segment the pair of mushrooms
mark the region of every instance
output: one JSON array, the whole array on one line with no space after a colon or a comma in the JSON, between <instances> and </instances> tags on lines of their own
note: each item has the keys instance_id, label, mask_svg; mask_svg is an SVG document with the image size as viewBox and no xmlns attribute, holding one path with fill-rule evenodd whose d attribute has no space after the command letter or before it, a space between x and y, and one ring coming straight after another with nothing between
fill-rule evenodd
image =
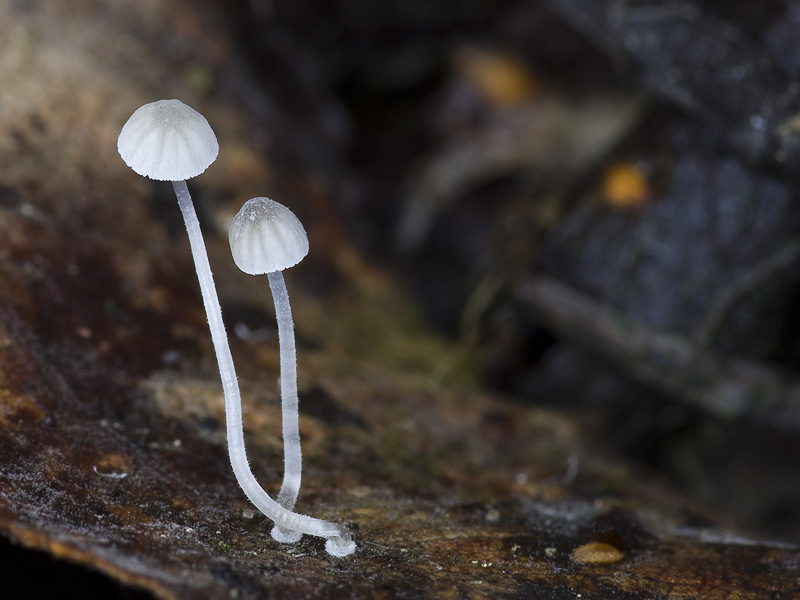
<instances>
[{"instance_id":1,"label":"pair of mushrooms","mask_svg":"<svg viewBox=\"0 0 800 600\"><path fill-rule=\"evenodd\" d=\"M118 150L125 163L140 175L156 180L172 182L186 226L221 376L225 402L229 456L238 483L251 502L275 524L270 535L279 542L292 543L299 541L303 533L326 538L326 551L333 556L347 556L355 551L356 546L347 530L341 525L293 512L301 481L301 454L298 418L296 355L293 324L287 291L282 271L300 262L309 250L308 239L302 224L288 208L267 198L259 197L248 200L234 218L229 233L232 254L236 265L248 275L267 274L275 305L279 331L281 396L285 470L277 502L261 487L249 468L244 443L240 392L207 253L186 180L202 173L217 157L219 149L216 137L205 117L177 99L153 102L137 109L122 128L118 141Z\"/></svg>"}]
</instances>

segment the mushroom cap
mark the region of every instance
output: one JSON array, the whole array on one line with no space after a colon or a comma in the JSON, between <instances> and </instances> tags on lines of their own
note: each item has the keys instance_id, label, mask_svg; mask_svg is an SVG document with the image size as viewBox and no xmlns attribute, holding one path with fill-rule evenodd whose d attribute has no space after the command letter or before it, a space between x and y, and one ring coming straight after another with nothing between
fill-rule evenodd
<instances>
[{"instance_id":1,"label":"mushroom cap","mask_svg":"<svg viewBox=\"0 0 800 600\"><path fill-rule=\"evenodd\" d=\"M118 139L118 151L125 163L140 175L159 181L181 181L200 175L216 159L219 149L217 139L207 120L198 112L177 99L168 99L145 104L135 111L124 125Z\"/></svg>"},{"instance_id":2,"label":"mushroom cap","mask_svg":"<svg viewBox=\"0 0 800 600\"><path fill-rule=\"evenodd\" d=\"M247 201L233 219L229 232L229 239L234 262L244 272L253 275L281 271L297 264L306 256L309 250L308 238L304 227L291 210L279 203L265 197L256 197Z\"/></svg>"}]
</instances>

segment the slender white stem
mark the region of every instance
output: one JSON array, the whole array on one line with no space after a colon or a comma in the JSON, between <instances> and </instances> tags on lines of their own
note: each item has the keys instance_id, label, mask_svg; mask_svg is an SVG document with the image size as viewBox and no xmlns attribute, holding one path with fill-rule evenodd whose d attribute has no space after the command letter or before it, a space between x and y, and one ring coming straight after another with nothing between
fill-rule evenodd
<instances>
[{"instance_id":1,"label":"slender white stem","mask_svg":"<svg viewBox=\"0 0 800 600\"><path fill-rule=\"evenodd\" d=\"M340 525L287 510L270 497L262 488L251 472L245 453L240 394L232 357L225 330L220 307L206 250L199 224L185 181L175 181L173 185L186 226L214 346L220 370L225 401L229 456L236 479L247 497L258 509L282 528L328 539L325 547L329 553L339 556L345 556L355 550L355 545L346 529Z\"/></svg>"},{"instance_id":2,"label":"slender white stem","mask_svg":"<svg viewBox=\"0 0 800 600\"><path fill-rule=\"evenodd\" d=\"M297 386L297 366L294 327L287 288L281 271L267 273L274 302L278 327L280 354L280 380L282 411L282 423L285 467L283 483L277 498L278 503L288 510L293 510L300 489L302 476L302 456L299 429L299 406ZM273 531L273 536L281 540L292 539L291 531Z\"/></svg>"}]
</instances>

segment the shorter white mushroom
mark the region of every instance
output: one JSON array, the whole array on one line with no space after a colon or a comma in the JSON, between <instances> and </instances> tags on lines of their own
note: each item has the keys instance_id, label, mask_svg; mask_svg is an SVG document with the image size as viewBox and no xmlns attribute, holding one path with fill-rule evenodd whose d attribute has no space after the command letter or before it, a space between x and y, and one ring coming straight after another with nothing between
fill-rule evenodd
<instances>
[{"instance_id":1,"label":"shorter white mushroom","mask_svg":"<svg viewBox=\"0 0 800 600\"><path fill-rule=\"evenodd\" d=\"M274 302L278 327L280 354L280 382L282 405L282 423L284 450L284 478L277 500L286 509L293 510L301 485L302 459L298 420L299 414L297 384L296 351L294 328L288 293L281 271L297 264L307 255L309 248L308 238L302 224L288 208L267 198L259 197L248 200L233 219L229 232L229 239L234 262L244 272L252 275L267 274ZM300 540L300 533L283 530L277 524L272 531L273 538L282 542L295 542Z\"/></svg>"},{"instance_id":2,"label":"shorter white mushroom","mask_svg":"<svg viewBox=\"0 0 800 600\"><path fill-rule=\"evenodd\" d=\"M295 335L288 294L282 271L300 262L309 252L309 244L305 230L296 216L286 207L268 198L258 197L247 201L233 219L228 233L234 262L244 272L252 275L267 274L274 302L278 326L280 353L280 372L285 471L283 483L277 501L287 510L292 510L297 498L301 482L302 463L299 428ZM338 540L327 540L326 548L330 554L347 555L355 550L355 544L349 537ZM290 530L277 523L271 532L274 539L284 542L295 542L299 540L299 532Z\"/></svg>"}]
</instances>

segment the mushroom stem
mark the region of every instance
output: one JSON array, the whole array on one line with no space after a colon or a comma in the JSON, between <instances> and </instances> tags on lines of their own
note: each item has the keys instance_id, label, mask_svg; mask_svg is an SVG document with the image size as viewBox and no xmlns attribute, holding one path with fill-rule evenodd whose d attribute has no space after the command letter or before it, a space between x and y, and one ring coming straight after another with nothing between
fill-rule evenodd
<instances>
[{"instance_id":1,"label":"mushroom stem","mask_svg":"<svg viewBox=\"0 0 800 600\"><path fill-rule=\"evenodd\" d=\"M293 510L300 489L302 473L302 456L299 429L299 407L297 381L296 350L294 328L288 293L282 271L275 271L267 274L274 302L278 327L280 358L280 381L282 408L282 421L285 469L283 483L277 498L278 503L288 510ZM279 535L287 536L290 532L282 531Z\"/></svg>"},{"instance_id":2,"label":"mushroom stem","mask_svg":"<svg viewBox=\"0 0 800 600\"><path fill-rule=\"evenodd\" d=\"M222 317L221 309L198 219L185 181L172 181L173 185L186 226L214 346L220 370L225 401L228 448L232 467L237 481L247 497L259 510L276 523L280 528L326 538L326 550L334 556L346 556L355 550L355 545L346 529L341 525L290 511L271 498L262 488L250 470L245 451L240 394L233 361Z\"/></svg>"}]
</instances>

